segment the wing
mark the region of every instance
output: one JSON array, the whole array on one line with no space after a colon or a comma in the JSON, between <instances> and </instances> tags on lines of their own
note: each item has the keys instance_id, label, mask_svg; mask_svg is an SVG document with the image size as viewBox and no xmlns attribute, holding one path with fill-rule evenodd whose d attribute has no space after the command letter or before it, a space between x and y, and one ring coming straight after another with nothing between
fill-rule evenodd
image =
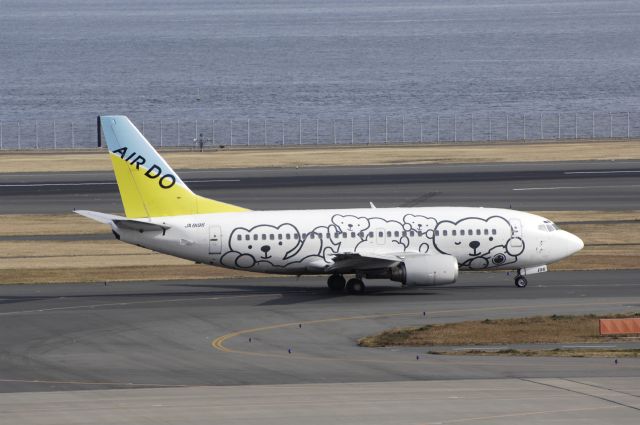
<instances>
[{"instance_id":1,"label":"wing","mask_svg":"<svg viewBox=\"0 0 640 425\"><path fill-rule=\"evenodd\" d=\"M384 268L393 266L401 262L405 255L404 253L400 254L394 254L368 253L365 252L361 253L338 253L333 255L333 261L334 263L327 268L327 272L344 273L354 270L370 270Z\"/></svg>"}]
</instances>

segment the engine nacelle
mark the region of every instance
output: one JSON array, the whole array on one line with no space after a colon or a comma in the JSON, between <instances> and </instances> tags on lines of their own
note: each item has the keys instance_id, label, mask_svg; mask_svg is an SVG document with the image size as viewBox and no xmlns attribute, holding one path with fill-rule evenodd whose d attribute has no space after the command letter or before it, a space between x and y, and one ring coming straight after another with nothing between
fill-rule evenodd
<instances>
[{"instance_id":1,"label":"engine nacelle","mask_svg":"<svg viewBox=\"0 0 640 425\"><path fill-rule=\"evenodd\" d=\"M431 255L424 254L408 256L397 266L391 270L391 280L400 282L404 285L412 286L425 285L440 285L453 283L457 280L458 274L458 266L457 259L450 255L435 254Z\"/></svg>"}]
</instances>

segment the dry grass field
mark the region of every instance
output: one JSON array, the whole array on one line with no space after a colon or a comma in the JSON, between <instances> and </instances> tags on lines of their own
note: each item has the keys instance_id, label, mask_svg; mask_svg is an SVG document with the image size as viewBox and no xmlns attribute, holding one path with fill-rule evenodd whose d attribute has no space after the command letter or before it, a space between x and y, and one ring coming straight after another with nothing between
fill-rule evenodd
<instances>
[{"instance_id":1,"label":"dry grass field","mask_svg":"<svg viewBox=\"0 0 640 425\"><path fill-rule=\"evenodd\" d=\"M600 342L611 339L611 337L600 337L599 332L598 316L593 315L571 316L562 316L555 315L508 319L472 321L444 324L426 325L422 327L394 329L372 336L365 337L359 340L359 345L369 347L402 346L465 346L499 344L539 344ZM639 317L640 313L622 315L602 316L603 317Z\"/></svg>"},{"instance_id":2,"label":"dry grass field","mask_svg":"<svg viewBox=\"0 0 640 425\"><path fill-rule=\"evenodd\" d=\"M91 282L137 280L210 279L249 276L257 276L248 272L230 270L204 265L196 265L191 262L157 253L110 239L110 227L70 213L50 215L0 215L0 283L20 283ZM556 221L564 228L580 236L585 242L585 249L568 259L551 266L551 270L578 270L640 269L640 211L601 212L597 211L558 211L539 213ZM91 239L95 235L104 235L106 239Z\"/></svg>"},{"instance_id":3,"label":"dry grass field","mask_svg":"<svg viewBox=\"0 0 640 425\"><path fill-rule=\"evenodd\" d=\"M640 140L584 140L580 141L559 141L515 143L506 144L494 143L467 143L435 145L403 145L324 147L300 147L261 149L236 149L212 150L201 153L194 151L163 151L163 156L174 169L214 169L260 167L356 166L363 165L505 162L522 162L564 160L619 160L640 158ZM0 173L43 172L107 171L112 169L109 158L104 149L79 152L60 151L0 152Z\"/></svg>"}]
</instances>

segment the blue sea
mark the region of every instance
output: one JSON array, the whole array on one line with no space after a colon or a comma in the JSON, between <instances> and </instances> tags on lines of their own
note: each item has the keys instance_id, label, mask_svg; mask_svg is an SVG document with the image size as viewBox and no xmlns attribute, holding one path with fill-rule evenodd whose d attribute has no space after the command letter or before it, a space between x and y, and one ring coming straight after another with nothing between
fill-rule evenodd
<instances>
[{"instance_id":1,"label":"blue sea","mask_svg":"<svg viewBox=\"0 0 640 425\"><path fill-rule=\"evenodd\" d=\"M266 118L270 119L311 118L488 111L513 113L537 111L640 111L640 1L425 0L332 0L316 1L294 0L179 0L1 0L0 5L0 120L56 119L94 122L97 114L114 113L152 119Z\"/></svg>"}]
</instances>

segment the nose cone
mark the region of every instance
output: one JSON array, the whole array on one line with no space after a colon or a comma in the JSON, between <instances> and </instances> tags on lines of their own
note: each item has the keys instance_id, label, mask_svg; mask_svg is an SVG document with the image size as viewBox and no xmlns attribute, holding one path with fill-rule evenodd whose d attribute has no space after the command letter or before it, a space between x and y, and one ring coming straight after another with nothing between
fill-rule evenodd
<instances>
[{"instance_id":1,"label":"nose cone","mask_svg":"<svg viewBox=\"0 0 640 425\"><path fill-rule=\"evenodd\" d=\"M568 232L565 232L566 243L568 248L568 255L571 255L583 249L584 245L583 241L577 236Z\"/></svg>"}]
</instances>

